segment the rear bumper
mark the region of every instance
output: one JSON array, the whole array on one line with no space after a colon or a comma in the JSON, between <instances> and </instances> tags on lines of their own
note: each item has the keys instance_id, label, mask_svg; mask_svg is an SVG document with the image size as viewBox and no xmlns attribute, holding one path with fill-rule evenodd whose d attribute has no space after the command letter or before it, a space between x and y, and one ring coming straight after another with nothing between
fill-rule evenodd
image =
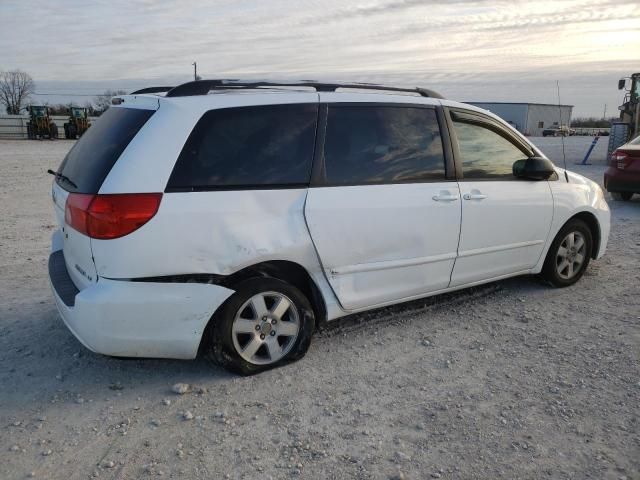
<instances>
[{"instance_id":1,"label":"rear bumper","mask_svg":"<svg viewBox=\"0 0 640 480\"><path fill-rule=\"evenodd\" d=\"M605 172L604 177L604 185L606 190L610 192L623 192L640 193L640 172L632 170L621 170L610 166Z\"/></svg>"},{"instance_id":2,"label":"rear bumper","mask_svg":"<svg viewBox=\"0 0 640 480\"><path fill-rule=\"evenodd\" d=\"M82 290L78 290L71 280L67 271L62 250L52 252L49 261L49 277L58 310L65 324L84 346L97 353L114 356L191 359L196 357L202 335L209 320L218 307L234 292L229 289L215 285L191 283L164 283L123 281L100 278L98 282Z\"/></svg>"}]
</instances>

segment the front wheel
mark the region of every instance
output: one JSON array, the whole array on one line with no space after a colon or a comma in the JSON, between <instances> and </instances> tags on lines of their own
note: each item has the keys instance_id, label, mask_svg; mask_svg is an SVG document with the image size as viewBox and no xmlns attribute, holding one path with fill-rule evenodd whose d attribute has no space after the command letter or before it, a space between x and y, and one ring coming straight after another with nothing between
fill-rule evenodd
<instances>
[{"instance_id":1,"label":"front wheel","mask_svg":"<svg viewBox=\"0 0 640 480\"><path fill-rule=\"evenodd\" d=\"M592 252L593 241L590 229L582 220L574 219L568 222L559 232L555 238L547 254L542 272L543 278L556 287L566 287L574 284L582 277L589 263Z\"/></svg>"},{"instance_id":2,"label":"front wheel","mask_svg":"<svg viewBox=\"0 0 640 480\"><path fill-rule=\"evenodd\" d=\"M274 278L259 278L244 281L214 316L210 330L210 338L209 357L230 371L244 375L250 375L294 361L302 358L308 349L315 326L313 310L308 300L300 290L290 284Z\"/></svg>"}]
</instances>

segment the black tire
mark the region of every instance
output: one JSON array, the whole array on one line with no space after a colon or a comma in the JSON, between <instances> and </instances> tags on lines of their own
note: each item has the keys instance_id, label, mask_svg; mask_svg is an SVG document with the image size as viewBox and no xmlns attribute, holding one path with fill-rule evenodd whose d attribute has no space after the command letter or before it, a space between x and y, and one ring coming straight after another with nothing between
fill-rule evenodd
<instances>
[{"instance_id":1,"label":"black tire","mask_svg":"<svg viewBox=\"0 0 640 480\"><path fill-rule=\"evenodd\" d=\"M74 124L69 124L68 131L69 129L69 138L72 139L76 139L77 137L77 130Z\"/></svg>"},{"instance_id":2,"label":"black tire","mask_svg":"<svg viewBox=\"0 0 640 480\"><path fill-rule=\"evenodd\" d=\"M310 302L299 289L283 281L273 278L255 278L246 281L239 285L235 293L221 306L213 317L207 329L205 340L209 342L206 352L208 358L231 372L246 376L254 374L301 359L308 350L315 327L315 318ZM287 345L288 351L283 357L273 363L259 364L248 361L241 356L234 345L233 325L237 315L241 314L240 310L249 300L264 292L275 292L284 296L291 301L296 310L299 324L297 337L291 339L292 345Z\"/></svg>"},{"instance_id":3,"label":"black tire","mask_svg":"<svg viewBox=\"0 0 640 480\"><path fill-rule=\"evenodd\" d=\"M591 259L593 244L593 240L591 232L586 223L579 219L572 219L566 223L558 233L551 245L547 254L541 275L547 281L552 285L556 287L566 287L575 284L583 275ZM559 270L563 263L564 259L560 252L560 248L570 233L578 234L584 239L584 250L581 254L584 259L577 269L576 268L568 279L568 272L563 275ZM572 269L575 264L572 263Z\"/></svg>"},{"instance_id":4,"label":"black tire","mask_svg":"<svg viewBox=\"0 0 640 480\"><path fill-rule=\"evenodd\" d=\"M633 193L631 192L610 192L612 196L613 199L617 201L628 201L632 199Z\"/></svg>"}]
</instances>

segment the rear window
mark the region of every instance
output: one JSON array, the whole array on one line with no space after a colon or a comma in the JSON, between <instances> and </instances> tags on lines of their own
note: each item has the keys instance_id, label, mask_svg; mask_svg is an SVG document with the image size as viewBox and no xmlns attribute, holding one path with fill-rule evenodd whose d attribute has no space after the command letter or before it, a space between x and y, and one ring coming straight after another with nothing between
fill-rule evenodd
<instances>
[{"instance_id":1,"label":"rear window","mask_svg":"<svg viewBox=\"0 0 640 480\"><path fill-rule=\"evenodd\" d=\"M168 190L203 190L223 188L247 188L300 186L308 184L310 179L318 108L316 104L291 104L217 109L205 113L195 126L178 159L168 183Z\"/></svg>"},{"instance_id":2,"label":"rear window","mask_svg":"<svg viewBox=\"0 0 640 480\"><path fill-rule=\"evenodd\" d=\"M125 108L110 108L100 116L68 153L58 171L76 185L76 187L59 177L57 181L61 187L71 192L90 193L97 193L106 177L126 147L156 110L152 110Z\"/></svg>"}]
</instances>

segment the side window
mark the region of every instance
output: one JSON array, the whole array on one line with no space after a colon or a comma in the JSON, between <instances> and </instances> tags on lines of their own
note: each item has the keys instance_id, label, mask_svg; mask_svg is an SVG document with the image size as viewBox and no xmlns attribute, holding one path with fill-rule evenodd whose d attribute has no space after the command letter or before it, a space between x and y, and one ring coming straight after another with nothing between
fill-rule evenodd
<instances>
[{"instance_id":1,"label":"side window","mask_svg":"<svg viewBox=\"0 0 640 480\"><path fill-rule=\"evenodd\" d=\"M515 161L527 158L527 154L508 140L490 129L473 123L454 121L455 131L457 138L462 163L463 177L467 179L502 178L513 178L513 165Z\"/></svg>"},{"instance_id":2,"label":"side window","mask_svg":"<svg viewBox=\"0 0 640 480\"><path fill-rule=\"evenodd\" d=\"M445 164L441 137L435 110L428 108L373 106L351 106L329 105L324 153L326 180L328 184L371 184L445 179Z\"/></svg>"},{"instance_id":3,"label":"side window","mask_svg":"<svg viewBox=\"0 0 640 480\"><path fill-rule=\"evenodd\" d=\"M310 179L317 118L317 105L293 104L230 108L209 111L198 121L180 154L170 178L168 188L187 188L230 187L308 184Z\"/></svg>"}]
</instances>

